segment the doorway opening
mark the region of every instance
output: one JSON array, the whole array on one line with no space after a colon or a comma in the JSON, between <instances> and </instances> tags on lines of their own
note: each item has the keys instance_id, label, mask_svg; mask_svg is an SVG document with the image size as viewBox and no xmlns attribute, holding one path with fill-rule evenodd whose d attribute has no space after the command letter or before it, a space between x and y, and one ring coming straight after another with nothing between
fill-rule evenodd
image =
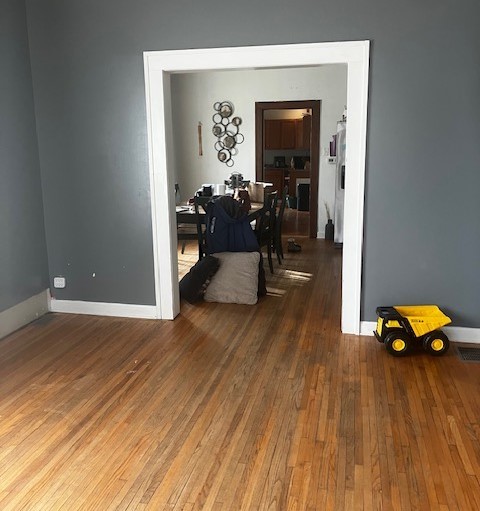
<instances>
[{"instance_id":1,"label":"doorway opening","mask_svg":"<svg viewBox=\"0 0 480 511\"><path fill-rule=\"evenodd\" d=\"M170 77L172 73L196 72L227 69L266 69L279 67L294 68L327 64L347 64L347 101L349 112L349 129L346 146L346 158L349 163L349 176L345 183L344 235L342 271L342 313L341 328L344 333L360 334L361 279L363 234L365 169L368 99L369 41L346 41L338 42L249 47L214 48L170 51L144 52L145 84L152 220L152 236L154 260L155 300L156 318L173 319L180 311L180 300L178 286L176 223L174 212L174 178L168 170L171 166L173 149Z\"/></svg>"},{"instance_id":2,"label":"doorway opening","mask_svg":"<svg viewBox=\"0 0 480 511\"><path fill-rule=\"evenodd\" d=\"M317 100L303 100L295 101L255 102L255 127L256 181L273 182L275 188L281 190L288 185L288 196L295 199L295 209L308 212L308 236L316 239L318 228L318 193L319 171L320 107L321 102ZM303 203L298 204L301 198Z\"/></svg>"}]
</instances>

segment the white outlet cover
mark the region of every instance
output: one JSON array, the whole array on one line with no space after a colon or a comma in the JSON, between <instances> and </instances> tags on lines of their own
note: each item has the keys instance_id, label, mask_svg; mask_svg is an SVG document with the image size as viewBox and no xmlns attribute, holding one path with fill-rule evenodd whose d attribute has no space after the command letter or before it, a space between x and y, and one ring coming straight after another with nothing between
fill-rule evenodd
<instances>
[{"instance_id":1,"label":"white outlet cover","mask_svg":"<svg viewBox=\"0 0 480 511\"><path fill-rule=\"evenodd\" d=\"M58 289L62 289L65 288L66 284L66 280L65 277L54 277L53 284L54 284L54 288Z\"/></svg>"}]
</instances>

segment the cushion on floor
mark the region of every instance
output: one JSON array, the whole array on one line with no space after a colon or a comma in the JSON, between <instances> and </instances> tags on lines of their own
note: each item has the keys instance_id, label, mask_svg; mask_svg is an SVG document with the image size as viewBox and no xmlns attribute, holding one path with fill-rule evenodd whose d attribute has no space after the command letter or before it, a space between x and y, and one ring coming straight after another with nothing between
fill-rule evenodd
<instances>
[{"instance_id":1,"label":"cushion on floor","mask_svg":"<svg viewBox=\"0 0 480 511\"><path fill-rule=\"evenodd\" d=\"M257 303L258 297L258 279L260 255L258 252L223 252L211 254L220 261L220 267L217 272L212 278L205 292L204 299L210 302L230 303L247 304L252 305Z\"/></svg>"}]
</instances>

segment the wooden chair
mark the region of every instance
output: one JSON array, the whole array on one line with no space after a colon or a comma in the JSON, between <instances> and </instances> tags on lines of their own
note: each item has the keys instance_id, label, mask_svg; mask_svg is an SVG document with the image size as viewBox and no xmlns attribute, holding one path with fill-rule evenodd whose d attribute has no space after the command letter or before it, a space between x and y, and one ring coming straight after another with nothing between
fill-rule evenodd
<instances>
[{"instance_id":1,"label":"wooden chair","mask_svg":"<svg viewBox=\"0 0 480 511\"><path fill-rule=\"evenodd\" d=\"M265 206L264 210L257 221L255 231L260 248L264 246L267 248L267 253L270 271L273 275L274 271L273 268L272 253L275 231L276 211L278 199L278 192L276 191L265 194Z\"/></svg>"},{"instance_id":2,"label":"wooden chair","mask_svg":"<svg viewBox=\"0 0 480 511\"><path fill-rule=\"evenodd\" d=\"M207 254L206 235L206 207L207 203L211 200L211 197L202 197L196 195L194 198L194 209L196 220L196 224L197 238L199 250L199 259L200 259Z\"/></svg>"},{"instance_id":3,"label":"wooden chair","mask_svg":"<svg viewBox=\"0 0 480 511\"><path fill-rule=\"evenodd\" d=\"M286 205L288 193L288 186L285 186L283 191L281 204L278 213L276 217L274 231L274 237L273 244L275 252L277 256L278 262L281 265L284 258L282 242L282 227L284 212Z\"/></svg>"},{"instance_id":4,"label":"wooden chair","mask_svg":"<svg viewBox=\"0 0 480 511\"><path fill-rule=\"evenodd\" d=\"M181 244L181 252L183 255L186 247L186 242L189 241L197 240L197 231L194 223L191 223L189 218L186 218L186 213L177 213L177 239ZM192 215L192 221L193 219L193 214L189 213L189 215Z\"/></svg>"},{"instance_id":5,"label":"wooden chair","mask_svg":"<svg viewBox=\"0 0 480 511\"><path fill-rule=\"evenodd\" d=\"M206 253L205 230L205 208L206 204L210 199L210 197L201 197L195 196L194 198L193 211L185 211L177 212L177 239L182 242L182 248L181 252L183 255L184 252L186 241L198 241L199 259L201 259Z\"/></svg>"}]
</instances>

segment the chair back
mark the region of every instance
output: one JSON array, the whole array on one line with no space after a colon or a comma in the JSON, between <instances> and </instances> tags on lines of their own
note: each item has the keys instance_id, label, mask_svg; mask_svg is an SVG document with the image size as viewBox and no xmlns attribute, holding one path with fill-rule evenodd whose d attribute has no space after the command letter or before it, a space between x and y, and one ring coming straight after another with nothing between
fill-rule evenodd
<instances>
[{"instance_id":1,"label":"chair back","mask_svg":"<svg viewBox=\"0 0 480 511\"><path fill-rule=\"evenodd\" d=\"M274 239L276 215L276 211L278 199L278 195L277 191L274 191L266 193L263 211L260 217L257 221L255 233L260 247L266 246L270 271L273 275L272 246L274 243Z\"/></svg>"},{"instance_id":2,"label":"chair back","mask_svg":"<svg viewBox=\"0 0 480 511\"><path fill-rule=\"evenodd\" d=\"M286 205L288 194L288 186L285 186L282 196L282 201L276 218L275 225L274 239L273 243L279 264L281 264L281 261L284 257L282 243L282 227L284 212Z\"/></svg>"},{"instance_id":3,"label":"chair back","mask_svg":"<svg viewBox=\"0 0 480 511\"><path fill-rule=\"evenodd\" d=\"M260 246L265 245L273 239L276 217L276 211L278 199L278 192L276 191L265 193L264 210L257 223L256 230L257 238L259 241Z\"/></svg>"},{"instance_id":4,"label":"chair back","mask_svg":"<svg viewBox=\"0 0 480 511\"><path fill-rule=\"evenodd\" d=\"M285 186L284 190L283 191L281 204L276 218L275 227L275 234L276 238L281 236L282 228L282 224L283 220L284 212L286 205L288 193L288 186Z\"/></svg>"},{"instance_id":5,"label":"chair back","mask_svg":"<svg viewBox=\"0 0 480 511\"><path fill-rule=\"evenodd\" d=\"M205 196L201 196L195 195L194 200L195 223L196 223L197 236L199 249L199 259L200 259L207 254L206 237L206 225L205 221L206 217L206 207L207 203L211 200L211 197Z\"/></svg>"}]
</instances>

